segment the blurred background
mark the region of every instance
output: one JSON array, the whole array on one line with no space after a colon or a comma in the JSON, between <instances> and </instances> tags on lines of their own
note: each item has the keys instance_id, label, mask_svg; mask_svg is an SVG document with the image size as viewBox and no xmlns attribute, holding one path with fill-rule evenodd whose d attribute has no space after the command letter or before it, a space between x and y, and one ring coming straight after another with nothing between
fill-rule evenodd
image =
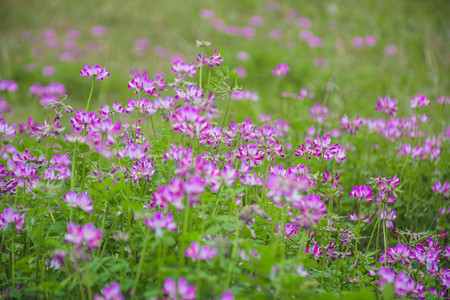
<instances>
[{"instance_id":1,"label":"blurred background","mask_svg":"<svg viewBox=\"0 0 450 300\"><path fill-rule=\"evenodd\" d=\"M231 107L231 114L236 121L241 121L248 117L257 118L260 113L273 114L277 112L279 93L278 82L271 73L278 63L286 63L291 69L282 86L282 91L298 94L301 88L307 88L309 105L323 102L327 88L330 92L327 104L333 114L368 117L373 113L378 97L389 95L399 101L399 117L409 114L409 101L415 94L424 94L434 103L436 97L449 96L450 54L450 6L447 0L437 1L408 0L386 1L352 0L346 1L257 1L253 0L227 1L212 0L206 1L133 1L113 0L109 1L1 0L0 5L0 79L16 81L19 90L15 93L0 92L0 98L4 98L14 108L14 121L25 120L29 115L40 116L46 113L37 99L31 97L29 87L34 84L62 83L67 89L67 103L78 109L84 108L91 82L79 74L84 64L106 66L112 76L95 86L92 107L126 101L135 95L126 87L135 72L148 72L150 78L161 72L170 84L176 76L169 68L176 59L194 63L199 49L195 47L195 39L213 42L206 52L211 56L215 48L224 58L223 64L236 69L240 75L239 84L246 90L257 93L259 101L249 100ZM435 114L432 106L429 113Z\"/></svg>"}]
</instances>

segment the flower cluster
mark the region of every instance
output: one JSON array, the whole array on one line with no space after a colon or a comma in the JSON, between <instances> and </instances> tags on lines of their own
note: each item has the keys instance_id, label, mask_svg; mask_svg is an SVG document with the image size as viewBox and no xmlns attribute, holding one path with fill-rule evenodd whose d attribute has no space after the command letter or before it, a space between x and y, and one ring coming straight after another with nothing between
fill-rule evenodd
<instances>
[{"instance_id":1,"label":"flower cluster","mask_svg":"<svg viewBox=\"0 0 450 300\"><path fill-rule=\"evenodd\" d=\"M110 73L106 71L106 66L103 68L102 69L100 65L91 66L87 65L83 65L83 69L80 71L80 75L88 77L88 78L93 77L99 81L103 81L104 78L108 78L110 75Z\"/></svg>"}]
</instances>

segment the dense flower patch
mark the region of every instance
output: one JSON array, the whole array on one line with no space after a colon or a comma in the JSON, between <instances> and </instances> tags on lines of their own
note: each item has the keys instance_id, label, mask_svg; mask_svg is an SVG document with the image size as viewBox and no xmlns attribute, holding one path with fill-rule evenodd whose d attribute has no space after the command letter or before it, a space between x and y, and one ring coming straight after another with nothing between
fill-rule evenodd
<instances>
[{"instance_id":1,"label":"dense flower patch","mask_svg":"<svg viewBox=\"0 0 450 300\"><path fill-rule=\"evenodd\" d=\"M435 101L422 94L411 96L410 111L400 111L398 100L388 95L372 99L373 115L348 118L347 113L335 118L327 105L328 94L332 93L333 79L329 82L321 100L304 87L294 92L282 89L292 69L282 61L267 74L279 84L279 110L272 115L261 114L258 120L238 120L230 112L245 101L259 102L259 95L238 84L244 70L227 68L225 58L207 41L195 41L198 52L194 61L175 60L166 75L133 70L131 80L122 84L129 89L129 100L109 100L97 110L91 109L94 91L113 78L105 66L80 65L80 75L90 88L84 110L74 110L65 96L68 92L64 83L32 84L28 93L52 114L51 118L30 117L13 123L5 120L12 107L1 98L0 140L0 198L1 259L0 286L4 297L18 298L135 299L332 299L339 297L354 299L383 297L390 298L434 299L450 297L450 249L447 236L449 228L449 148L450 128L442 114L450 98L442 96ZM252 39L255 28L265 23L261 16L253 16L246 27L229 26L214 17L214 11L202 10L199 15L219 31ZM21 83L0 79L0 93L8 95L22 88ZM322 47L322 41L305 28L299 35L310 47ZM353 48L373 47L377 41L371 36L352 38ZM309 29L310 20L293 14L290 21ZM140 40L135 43L135 53L142 53L148 47L149 41ZM440 111L433 127L428 108ZM91 35L102 36L106 28L94 27ZM269 33L273 39L279 39L284 32L275 29ZM44 40L50 46L54 44L54 36L48 32ZM277 2L267 2L267 10L278 9ZM300 118L291 111L293 106L304 114ZM387 55L395 54L395 45L386 49ZM241 60L246 60L246 53L240 53Z\"/></svg>"}]
</instances>

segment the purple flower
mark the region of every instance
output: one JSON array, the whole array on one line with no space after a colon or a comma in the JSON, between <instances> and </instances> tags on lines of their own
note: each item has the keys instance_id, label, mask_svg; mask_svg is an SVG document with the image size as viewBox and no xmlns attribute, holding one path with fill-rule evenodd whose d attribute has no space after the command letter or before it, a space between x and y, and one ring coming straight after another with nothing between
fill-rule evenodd
<instances>
[{"instance_id":1,"label":"purple flower","mask_svg":"<svg viewBox=\"0 0 450 300\"><path fill-rule=\"evenodd\" d=\"M203 99L204 95L203 94L203 89L200 89L195 86L191 86L186 89L186 92L180 89L176 89L177 96L176 94L174 99L179 100L183 99L185 104L188 105L192 105L196 104Z\"/></svg>"},{"instance_id":2,"label":"purple flower","mask_svg":"<svg viewBox=\"0 0 450 300\"><path fill-rule=\"evenodd\" d=\"M80 75L83 76L85 76L89 78L93 76L98 80L96 81L103 81L104 78L108 78L110 75L110 73L106 71L106 66L102 69L100 65L91 66L87 65L83 65L83 69L80 71Z\"/></svg>"},{"instance_id":3,"label":"purple flower","mask_svg":"<svg viewBox=\"0 0 450 300\"><path fill-rule=\"evenodd\" d=\"M162 230L163 228L167 229L171 231L175 231L177 227L173 220L173 215L169 212L166 217L161 213L159 212L155 212L151 219L145 219L145 225L154 229L155 229L157 238L158 237L162 237Z\"/></svg>"},{"instance_id":4,"label":"purple flower","mask_svg":"<svg viewBox=\"0 0 450 300\"><path fill-rule=\"evenodd\" d=\"M197 242L192 242L190 246L186 251L185 249L185 256L190 258L194 261L201 260L208 260L212 259L216 256L218 252L218 248L212 248L208 245L202 246Z\"/></svg>"},{"instance_id":5,"label":"purple flower","mask_svg":"<svg viewBox=\"0 0 450 300\"><path fill-rule=\"evenodd\" d=\"M128 83L128 88L130 89L134 89L135 94L137 94L142 91L143 92L147 94L152 95L155 93L156 89L155 85L153 80L151 80L145 76L137 75Z\"/></svg>"},{"instance_id":6,"label":"purple flower","mask_svg":"<svg viewBox=\"0 0 450 300\"><path fill-rule=\"evenodd\" d=\"M20 215L19 213L15 211L10 208L8 208L4 210L2 214L0 214L0 229L4 230L8 228L9 223L14 223L16 228L19 233L22 231L25 226L25 222L24 220L25 216L25 212Z\"/></svg>"},{"instance_id":7,"label":"purple flower","mask_svg":"<svg viewBox=\"0 0 450 300\"><path fill-rule=\"evenodd\" d=\"M308 109L310 116L313 121L318 121L319 123L323 123L325 120L328 114L328 110L329 111L327 107L316 103L314 106Z\"/></svg>"},{"instance_id":8,"label":"purple flower","mask_svg":"<svg viewBox=\"0 0 450 300\"><path fill-rule=\"evenodd\" d=\"M391 99L390 96L386 95L385 98L380 97L378 100L378 102L375 108L376 111L381 111L385 112L385 114L393 116L398 112L397 101L396 99Z\"/></svg>"},{"instance_id":9,"label":"purple flower","mask_svg":"<svg viewBox=\"0 0 450 300\"><path fill-rule=\"evenodd\" d=\"M421 108L430 105L430 102L425 95L421 95L419 94L417 95L412 97L412 99L410 103L410 106L413 110L418 107Z\"/></svg>"},{"instance_id":10,"label":"purple flower","mask_svg":"<svg viewBox=\"0 0 450 300\"><path fill-rule=\"evenodd\" d=\"M18 86L16 82L15 81L11 81L0 79L0 92L5 91L5 90L11 93L13 93L17 91L18 90Z\"/></svg>"},{"instance_id":11,"label":"purple flower","mask_svg":"<svg viewBox=\"0 0 450 300\"><path fill-rule=\"evenodd\" d=\"M90 197L88 192L84 193L77 194L75 191L69 191L68 193L63 196L63 201L67 202L69 206L74 207L79 207L87 213L90 214L92 213L93 209Z\"/></svg>"},{"instance_id":12,"label":"purple flower","mask_svg":"<svg viewBox=\"0 0 450 300\"><path fill-rule=\"evenodd\" d=\"M178 279L178 283L176 283L173 279L169 277L165 281L163 285L163 289L164 293L169 295L169 299L174 300L176 300L180 298L188 300L194 299L196 298L195 294L196 290L196 286L189 286L186 278L182 278Z\"/></svg>"},{"instance_id":13,"label":"purple flower","mask_svg":"<svg viewBox=\"0 0 450 300\"><path fill-rule=\"evenodd\" d=\"M272 71L272 75L274 75L280 77L286 76L290 70L290 68L287 64L283 63L281 63L276 66L276 68Z\"/></svg>"},{"instance_id":14,"label":"purple flower","mask_svg":"<svg viewBox=\"0 0 450 300\"><path fill-rule=\"evenodd\" d=\"M64 238L67 243L71 243L75 244L77 250L81 250L83 246L86 246L86 250L95 249L99 247L100 240L103 236L102 232L98 229L95 228L93 223L89 223L85 225L76 225L70 221L68 224L68 232Z\"/></svg>"},{"instance_id":15,"label":"purple flower","mask_svg":"<svg viewBox=\"0 0 450 300\"><path fill-rule=\"evenodd\" d=\"M234 300L235 298L233 293L229 291L226 291L221 294L221 298L219 299L224 300Z\"/></svg>"},{"instance_id":16,"label":"purple flower","mask_svg":"<svg viewBox=\"0 0 450 300\"><path fill-rule=\"evenodd\" d=\"M302 214L294 216L294 222L298 225L304 228L309 228L318 222L326 212L326 208L325 205L318 195L308 194L308 197L302 197L301 200L294 204L294 208L299 208Z\"/></svg>"},{"instance_id":17,"label":"purple flower","mask_svg":"<svg viewBox=\"0 0 450 300\"><path fill-rule=\"evenodd\" d=\"M373 192L370 186L362 185L360 187L356 186L354 186L353 191L349 193L351 197L362 198L364 198L369 203L371 203L372 202Z\"/></svg>"},{"instance_id":18,"label":"purple flower","mask_svg":"<svg viewBox=\"0 0 450 300\"><path fill-rule=\"evenodd\" d=\"M121 293L120 287L119 283L115 282L114 282L109 286L105 286L102 290L102 296L100 296L96 294L94 296L94 300L124 300L125 298Z\"/></svg>"}]
</instances>

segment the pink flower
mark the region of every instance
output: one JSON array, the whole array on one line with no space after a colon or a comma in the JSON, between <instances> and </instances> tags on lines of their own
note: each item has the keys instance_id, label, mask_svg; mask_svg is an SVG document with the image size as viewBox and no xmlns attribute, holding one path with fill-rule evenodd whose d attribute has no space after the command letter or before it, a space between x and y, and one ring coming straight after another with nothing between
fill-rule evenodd
<instances>
[{"instance_id":1,"label":"pink flower","mask_svg":"<svg viewBox=\"0 0 450 300\"><path fill-rule=\"evenodd\" d=\"M385 98L381 98L381 96L378 100L378 102L375 108L376 111L382 111L386 113L388 115L394 116L398 111L397 102L395 99L391 99L390 96L386 95Z\"/></svg>"},{"instance_id":2,"label":"pink flower","mask_svg":"<svg viewBox=\"0 0 450 300\"><path fill-rule=\"evenodd\" d=\"M418 108L416 107L422 108L426 106L430 105L430 102L425 95L421 95L419 94L417 95L412 97L410 104L411 109L413 109Z\"/></svg>"},{"instance_id":3,"label":"pink flower","mask_svg":"<svg viewBox=\"0 0 450 300\"><path fill-rule=\"evenodd\" d=\"M180 298L188 300L194 299L196 298L195 294L196 290L196 286L189 286L186 278L182 278L178 279L178 283L176 285L176 283L173 279L169 277L165 281L163 285L163 289L164 293L169 295L169 299L174 300L176 300Z\"/></svg>"},{"instance_id":4,"label":"pink flower","mask_svg":"<svg viewBox=\"0 0 450 300\"><path fill-rule=\"evenodd\" d=\"M376 45L376 41L375 37L371 36L367 36L365 37L364 38L364 43L368 46L374 46Z\"/></svg>"},{"instance_id":5,"label":"pink flower","mask_svg":"<svg viewBox=\"0 0 450 300\"><path fill-rule=\"evenodd\" d=\"M166 217L161 213L159 212L155 212L151 219L145 219L145 225L152 228L156 230L156 235L158 238L162 237L162 230L163 228L167 229L171 231L175 231L177 227L173 220L173 215L169 212Z\"/></svg>"},{"instance_id":6,"label":"pink flower","mask_svg":"<svg viewBox=\"0 0 450 300\"><path fill-rule=\"evenodd\" d=\"M5 90L9 92L9 93L13 93L17 91L18 90L18 86L16 82L15 81L11 81L0 79L0 92L5 91Z\"/></svg>"},{"instance_id":7,"label":"pink flower","mask_svg":"<svg viewBox=\"0 0 450 300\"><path fill-rule=\"evenodd\" d=\"M185 256L190 258L194 261L201 260L209 260L213 258L217 255L218 251L218 249L216 248L212 248L208 245L207 245L200 247L200 244L197 242L192 242L190 246L186 251L185 249Z\"/></svg>"},{"instance_id":8,"label":"pink flower","mask_svg":"<svg viewBox=\"0 0 450 300\"><path fill-rule=\"evenodd\" d=\"M221 294L221 298L219 299L224 300L234 300L235 298L233 293L229 291L226 291Z\"/></svg>"},{"instance_id":9,"label":"pink flower","mask_svg":"<svg viewBox=\"0 0 450 300\"><path fill-rule=\"evenodd\" d=\"M70 191L65 195L63 197L63 201L67 202L69 206L74 207L79 207L87 213L90 214L92 213L93 209L90 197L88 192L84 193L77 194L75 191Z\"/></svg>"},{"instance_id":10,"label":"pink flower","mask_svg":"<svg viewBox=\"0 0 450 300\"><path fill-rule=\"evenodd\" d=\"M318 121L319 123L323 123L325 120L328 114L328 109L326 106L315 103L314 106L308 109L310 116L313 121Z\"/></svg>"},{"instance_id":11,"label":"pink flower","mask_svg":"<svg viewBox=\"0 0 450 300\"><path fill-rule=\"evenodd\" d=\"M397 47L394 45L389 45L384 48L384 54L387 56L393 55L397 53Z\"/></svg>"},{"instance_id":12,"label":"pink flower","mask_svg":"<svg viewBox=\"0 0 450 300\"><path fill-rule=\"evenodd\" d=\"M94 36L104 36L102 35L106 34L107 29L105 27L101 26L93 26L91 30L91 34Z\"/></svg>"},{"instance_id":13,"label":"pink flower","mask_svg":"<svg viewBox=\"0 0 450 300\"><path fill-rule=\"evenodd\" d=\"M272 71L272 75L274 75L280 77L285 76L289 73L290 69L290 68L287 64L283 63L281 63L276 66L276 68Z\"/></svg>"},{"instance_id":14,"label":"pink flower","mask_svg":"<svg viewBox=\"0 0 450 300\"><path fill-rule=\"evenodd\" d=\"M0 214L0 229L4 230L8 228L9 223L14 223L17 231L20 233L22 231L25 226L24 217L25 219L25 212L20 215L19 213L15 211L10 208L8 208L4 210L2 214Z\"/></svg>"},{"instance_id":15,"label":"pink flower","mask_svg":"<svg viewBox=\"0 0 450 300\"><path fill-rule=\"evenodd\" d=\"M188 105L192 105L196 104L203 99L204 95L203 94L203 89L200 89L195 86L191 86L186 89L186 92L180 89L176 89L177 96L176 94L174 99L179 100L183 99L185 104Z\"/></svg>"},{"instance_id":16,"label":"pink flower","mask_svg":"<svg viewBox=\"0 0 450 300\"><path fill-rule=\"evenodd\" d=\"M143 92L147 94L152 95L155 93L156 89L155 85L153 80L151 80L145 76L137 75L128 83L128 88L130 89L134 89L135 94L138 94L139 92Z\"/></svg>"},{"instance_id":17,"label":"pink flower","mask_svg":"<svg viewBox=\"0 0 450 300\"><path fill-rule=\"evenodd\" d=\"M119 283L115 282L114 282L109 286L105 286L102 290L102 296L100 296L96 294L94 296L94 300L124 300L125 298L121 293L120 287Z\"/></svg>"},{"instance_id":18,"label":"pink flower","mask_svg":"<svg viewBox=\"0 0 450 300\"><path fill-rule=\"evenodd\" d=\"M201 9L203 10L200 10L199 14L201 18L209 20L214 18L215 14L214 11L205 9Z\"/></svg>"},{"instance_id":19,"label":"pink flower","mask_svg":"<svg viewBox=\"0 0 450 300\"><path fill-rule=\"evenodd\" d=\"M89 223L85 225L76 225L70 221L68 224L68 232L64 238L67 243L74 243L77 250L81 250L83 246L86 246L86 250L95 249L99 247L100 240L103 235L100 230L95 228L93 223Z\"/></svg>"},{"instance_id":20,"label":"pink flower","mask_svg":"<svg viewBox=\"0 0 450 300\"><path fill-rule=\"evenodd\" d=\"M364 198L369 203L371 203L372 202L373 192L370 186L361 185L360 187L356 186L354 187L352 192L350 192L350 196L352 197L359 198Z\"/></svg>"},{"instance_id":21,"label":"pink flower","mask_svg":"<svg viewBox=\"0 0 450 300\"><path fill-rule=\"evenodd\" d=\"M83 76L85 76L89 78L93 76L93 77L97 79L97 81L103 81L104 78L108 78L110 75L110 73L106 71L106 66L102 69L100 65L91 66L87 65L83 65L83 69L80 71L80 75Z\"/></svg>"}]
</instances>

